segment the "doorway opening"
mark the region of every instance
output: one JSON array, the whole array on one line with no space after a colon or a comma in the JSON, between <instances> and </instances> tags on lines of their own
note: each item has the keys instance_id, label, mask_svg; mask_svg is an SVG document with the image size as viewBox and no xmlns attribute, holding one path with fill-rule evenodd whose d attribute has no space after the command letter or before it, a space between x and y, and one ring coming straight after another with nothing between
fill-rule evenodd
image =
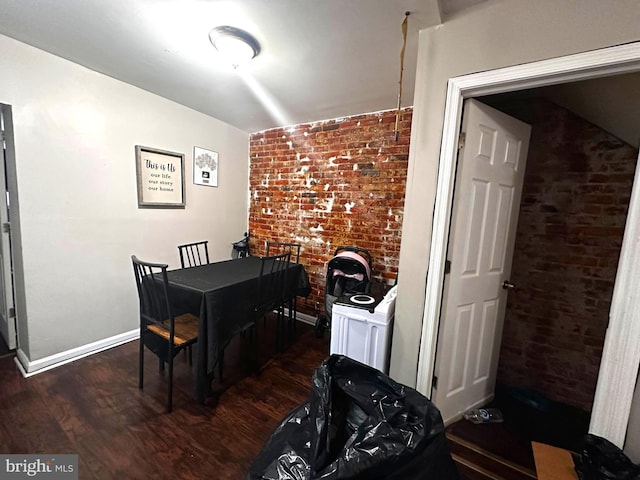
<instances>
[{"instance_id":1,"label":"doorway opening","mask_svg":"<svg viewBox=\"0 0 640 480\"><path fill-rule=\"evenodd\" d=\"M570 108L595 83L600 89L617 90L621 101L633 103L625 94L623 85L640 81L638 73L604 79L484 97L477 100L532 126L512 267L508 277L514 286L508 293L496 379L495 398L486 406L499 409L505 422L500 425L474 425L463 419L448 426L448 435L456 440L466 440L494 454L533 470L531 440L579 452L589 424L629 202L638 156L638 137L632 134L628 143L620 139L626 135L607 119L622 115L627 105L617 105L610 97L605 109L589 94ZM571 103L564 97L571 87L573 91ZM555 104L556 97L566 105Z\"/></svg>"},{"instance_id":2,"label":"doorway opening","mask_svg":"<svg viewBox=\"0 0 640 480\"><path fill-rule=\"evenodd\" d=\"M580 92L586 92L593 81L494 96L483 99L492 106L533 126L511 276L513 283L517 285L508 298L497 379L498 385L508 386L514 396L522 396L543 411L553 402L560 402L575 408L586 425L592 409L629 204L638 155L638 137L632 134L627 142L621 139L626 134L608 121L626 108L612 102L596 111L590 108L598 101L589 94L575 104ZM620 90L620 100L633 101L623 95L625 83L640 81L640 73L597 80L597 84L601 89ZM562 101L571 85L574 93L572 102ZM556 97L567 106L557 105ZM591 117L587 120L575 110Z\"/></svg>"},{"instance_id":3,"label":"doorway opening","mask_svg":"<svg viewBox=\"0 0 640 480\"><path fill-rule=\"evenodd\" d=\"M10 208L10 198L16 199L15 194L10 194L10 185L15 184L15 176L11 172L15 172L15 157L13 135L12 110L9 105L0 104L0 142L2 146L2 162L0 166L0 357L12 355L17 351L18 343L15 302L14 281L14 270L12 248Z\"/></svg>"},{"instance_id":4,"label":"doorway opening","mask_svg":"<svg viewBox=\"0 0 640 480\"><path fill-rule=\"evenodd\" d=\"M432 237L417 384L418 390L430 396L433 380L433 371L439 322L454 180L462 104L465 98L477 97L606 76L640 71L640 43L634 43L565 57L454 78L449 81ZM609 323L599 371L589 431L622 446L624 441L640 358L640 297L632 280L640 275L640 255L638 246L640 233L640 194L635 184L631 197L611 306Z\"/></svg>"}]
</instances>

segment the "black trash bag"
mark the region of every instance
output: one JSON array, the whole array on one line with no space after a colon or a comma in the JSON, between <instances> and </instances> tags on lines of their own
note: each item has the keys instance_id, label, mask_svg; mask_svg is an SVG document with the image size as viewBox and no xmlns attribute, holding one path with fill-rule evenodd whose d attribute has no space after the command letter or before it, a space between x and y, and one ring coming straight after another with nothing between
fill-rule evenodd
<instances>
[{"instance_id":1,"label":"black trash bag","mask_svg":"<svg viewBox=\"0 0 640 480\"><path fill-rule=\"evenodd\" d=\"M583 448L575 462L575 469L580 480L640 480L640 466L635 464L626 456L622 450L604 438L595 435L589 434L585 436Z\"/></svg>"},{"instance_id":2,"label":"black trash bag","mask_svg":"<svg viewBox=\"0 0 640 480\"><path fill-rule=\"evenodd\" d=\"M379 371L342 355L332 355L314 371L313 386L309 399L286 416L265 444L251 466L249 478L253 480L291 480L384 479L409 480L413 479L458 480L459 476L450 454L444 431L444 426L439 410L425 397L413 389L398 383Z\"/></svg>"}]
</instances>

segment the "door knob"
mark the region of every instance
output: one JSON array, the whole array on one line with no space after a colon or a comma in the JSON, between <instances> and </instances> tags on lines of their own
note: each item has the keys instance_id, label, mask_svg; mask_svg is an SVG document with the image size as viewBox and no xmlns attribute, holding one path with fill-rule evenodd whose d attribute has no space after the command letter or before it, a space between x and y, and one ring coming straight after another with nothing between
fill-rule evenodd
<instances>
[{"instance_id":1,"label":"door knob","mask_svg":"<svg viewBox=\"0 0 640 480\"><path fill-rule=\"evenodd\" d=\"M516 285L507 280L505 280L502 285L502 288L506 290L514 289L516 286Z\"/></svg>"}]
</instances>

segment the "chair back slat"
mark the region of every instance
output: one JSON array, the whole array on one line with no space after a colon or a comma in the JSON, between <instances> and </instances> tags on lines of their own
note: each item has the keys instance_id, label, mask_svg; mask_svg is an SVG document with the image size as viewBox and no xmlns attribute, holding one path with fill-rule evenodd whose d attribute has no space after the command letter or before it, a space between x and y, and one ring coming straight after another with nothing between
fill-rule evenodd
<instances>
[{"instance_id":1,"label":"chair back slat","mask_svg":"<svg viewBox=\"0 0 640 480\"><path fill-rule=\"evenodd\" d=\"M199 241L201 242L196 242L180 245L178 247L180 258L182 268L192 267L210 263L208 248L208 241Z\"/></svg>"},{"instance_id":2,"label":"chair back slat","mask_svg":"<svg viewBox=\"0 0 640 480\"><path fill-rule=\"evenodd\" d=\"M286 272L289 266L290 258L290 253L286 252L279 255L261 257L261 267L258 286L256 309L258 313L265 313L273 308L283 297L286 282L285 281Z\"/></svg>"},{"instance_id":3,"label":"chair back slat","mask_svg":"<svg viewBox=\"0 0 640 480\"><path fill-rule=\"evenodd\" d=\"M295 243L282 242L270 241L266 241L266 256L280 255L286 253L290 253L290 261L295 263L299 263L301 244Z\"/></svg>"}]
</instances>

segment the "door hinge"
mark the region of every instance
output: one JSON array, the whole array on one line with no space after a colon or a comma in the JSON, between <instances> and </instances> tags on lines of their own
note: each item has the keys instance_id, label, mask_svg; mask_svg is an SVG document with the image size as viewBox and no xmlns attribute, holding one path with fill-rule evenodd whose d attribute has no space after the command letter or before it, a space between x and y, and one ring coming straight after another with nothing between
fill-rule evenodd
<instances>
[{"instance_id":1,"label":"door hinge","mask_svg":"<svg viewBox=\"0 0 640 480\"><path fill-rule=\"evenodd\" d=\"M451 271L451 261L446 259L444 269L444 274L449 274Z\"/></svg>"},{"instance_id":2,"label":"door hinge","mask_svg":"<svg viewBox=\"0 0 640 480\"><path fill-rule=\"evenodd\" d=\"M10 307L8 311L9 318L15 318L16 316L16 312L14 307Z\"/></svg>"},{"instance_id":3,"label":"door hinge","mask_svg":"<svg viewBox=\"0 0 640 480\"><path fill-rule=\"evenodd\" d=\"M458 150L460 150L464 148L466 140L466 132L460 132L458 142Z\"/></svg>"},{"instance_id":4,"label":"door hinge","mask_svg":"<svg viewBox=\"0 0 640 480\"><path fill-rule=\"evenodd\" d=\"M433 388L437 389L438 382L438 378L437 376L433 376L432 387Z\"/></svg>"},{"instance_id":5,"label":"door hinge","mask_svg":"<svg viewBox=\"0 0 640 480\"><path fill-rule=\"evenodd\" d=\"M10 223L6 222L2 224L2 232L5 233L10 233Z\"/></svg>"}]
</instances>

